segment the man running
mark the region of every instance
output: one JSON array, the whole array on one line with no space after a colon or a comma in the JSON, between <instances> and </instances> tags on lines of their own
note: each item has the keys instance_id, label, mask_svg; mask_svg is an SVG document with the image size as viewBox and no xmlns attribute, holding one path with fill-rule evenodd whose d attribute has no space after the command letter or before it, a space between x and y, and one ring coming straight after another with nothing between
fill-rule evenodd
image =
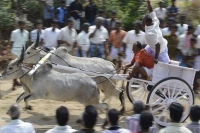
<instances>
[{"instance_id":1,"label":"man running","mask_svg":"<svg viewBox=\"0 0 200 133\"><path fill-rule=\"evenodd\" d=\"M167 40L163 38L162 33L159 27L160 21L159 23L159 19L156 17L156 13L154 12L153 11L152 7L150 3L150 0L147 0L147 6L150 14L145 16L142 21L142 22L145 27L145 35L146 41L148 45L145 47L145 51L153 56L154 60L155 63L159 62L157 61L168 63L170 62L169 56L168 55Z\"/></svg>"}]
</instances>

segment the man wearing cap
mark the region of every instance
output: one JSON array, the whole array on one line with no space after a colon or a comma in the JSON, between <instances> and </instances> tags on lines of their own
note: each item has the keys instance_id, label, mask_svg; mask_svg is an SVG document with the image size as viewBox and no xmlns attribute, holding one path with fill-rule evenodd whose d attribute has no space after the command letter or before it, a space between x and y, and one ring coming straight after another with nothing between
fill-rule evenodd
<instances>
[{"instance_id":1,"label":"man wearing cap","mask_svg":"<svg viewBox=\"0 0 200 133\"><path fill-rule=\"evenodd\" d=\"M159 3L159 7L154 9L154 13L155 12L157 17L160 19L165 19L166 15L166 9L164 8L163 7L164 2L163 1L159 1L158 5Z\"/></svg>"},{"instance_id":2,"label":"man wearing cap","mask_svg":"<svg viewBox=\"0 0 200 133\"><path fill-rule=\"evenodd\" d=\"M20 108L17 104L13 104L9 109L10 110L6 113L9 115L10 115L11 119L12 119L10 123L6 126L5 126L0 129L0 133L35 133L35 131L33 125L29 123L25 122L23 122L23 121L19 119L20 113Z\"/></svg>"}]
</instances>

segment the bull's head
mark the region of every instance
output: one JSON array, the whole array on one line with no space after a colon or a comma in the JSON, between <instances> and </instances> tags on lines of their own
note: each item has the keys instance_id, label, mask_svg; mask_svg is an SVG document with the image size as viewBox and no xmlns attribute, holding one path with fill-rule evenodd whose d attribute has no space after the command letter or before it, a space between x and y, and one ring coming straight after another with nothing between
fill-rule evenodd
<instances>
[{"instance_id":1,"label":"bull's head","mask_svg":"<svg viewBox=\"0 0 200 133\"><path fill-rule=\"evenodd\" d=\"M27 49L24 55L24 59L23 63L32 64L36 64L40 59L46 55L47 54L40 49L36 47L40 46L39 45L39 30L37 33L37 38L35 43L34 43L29 47Z\"/></svg>"},{"instance_id":2,"label":"bull's head","mask_svg":"<svg viewBox=\"0 0 200 133\"><path fill-rule=\"evenodd\" d=\"M23 71L20 65L23 61L24 57L24 48L22 48L21 55L21 56L13 60L9 63L7 67L4 71L0 76L0 78L1 80L6 79L17 79L21 77L19 76L22 76L24 72Z\"/></svg>"}]
</instances>

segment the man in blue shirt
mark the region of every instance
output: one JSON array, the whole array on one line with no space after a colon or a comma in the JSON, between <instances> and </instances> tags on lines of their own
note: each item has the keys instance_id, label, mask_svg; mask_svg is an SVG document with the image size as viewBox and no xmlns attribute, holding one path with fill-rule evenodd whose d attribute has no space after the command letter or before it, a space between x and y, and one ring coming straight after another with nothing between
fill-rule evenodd
<instances>
[{"instance_id":1,"label":"man in blue shirt","mask_svg":"<svg viewBox=\"0 0 200 133\"><path fill-rule=\"evenodd\" d=\"M176 0L171 0L172 4L169 8L168 6L167 12L167 16L170 18L172 18L176 19L176 17L179 13L179 9L175 4Z\"/></svg>"},{"instance_id":2,"label":"man in blue shirt","mask_svg":"<svg viewBox=\"0 0 200 133\"><path fill-rule=\"evenodd\" d=\"M65 0L62 0L61 3L62 4L60 8L59 6L56 11L56 17L59 23L59 28L63 28L65 25L64 26L65 22L65 17L67 13L67 9L65 5L66 5L65 2Z\"/></svg>"}]
</instances>

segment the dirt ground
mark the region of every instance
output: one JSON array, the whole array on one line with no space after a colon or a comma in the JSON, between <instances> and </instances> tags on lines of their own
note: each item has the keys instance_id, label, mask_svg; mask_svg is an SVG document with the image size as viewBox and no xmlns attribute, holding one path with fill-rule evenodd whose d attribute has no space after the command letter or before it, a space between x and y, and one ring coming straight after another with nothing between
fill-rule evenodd
<instances>
[{"instance_id":1,"label":"dirt ground","mask_svg":"<svg viewBox=\"0 0 200 133\"><path fill-rule=\"evenodd\" d=\"M30 106L31 104L33 108L33 110L29 111L25 109L24 108L24 104L23 100L20 104L21 108L22 106L21 119L24 121L29 122L33 124L37 133L43 133L56 125L55 116L55 110L60 106L65 106L69 109L70 113L70 118L69 125L76 129L80 129L82 127L78 124L76 124L76 121L79 117L84 108L82 105L76 102L60 102L49 100L35 100L30 102ZM10 120L9 116L5 114L11 104L15 103L16 98L20 95L23 91L22 87L18 87L15 91L12 91L11 86L12 88L12 82L10 81L0 81L0 91L1 95L0 100L0 127L1 127L7 124ZM131 115L133 114L132 109L132 104L128 101L127 97L125 97L126 103L125 101L126 109L126 113L120 119L120 123L119 123L122 127L126 127L125 119L127 115ZM99 116L97 124L95 128L98 131L102 131L101 126L103 122L105 117L105 113L103 112L99 112ZM118 98L113 97L110 103L110 107L113 108L120 109L120 103L118 99ZM200 100L199 100L198 96L195 96L195 102L196 104L200 104ZM189 119L187 119L187 124L189 121ZM101 95L102 99L103 95Z\"/></svg>"}]
</instances>

